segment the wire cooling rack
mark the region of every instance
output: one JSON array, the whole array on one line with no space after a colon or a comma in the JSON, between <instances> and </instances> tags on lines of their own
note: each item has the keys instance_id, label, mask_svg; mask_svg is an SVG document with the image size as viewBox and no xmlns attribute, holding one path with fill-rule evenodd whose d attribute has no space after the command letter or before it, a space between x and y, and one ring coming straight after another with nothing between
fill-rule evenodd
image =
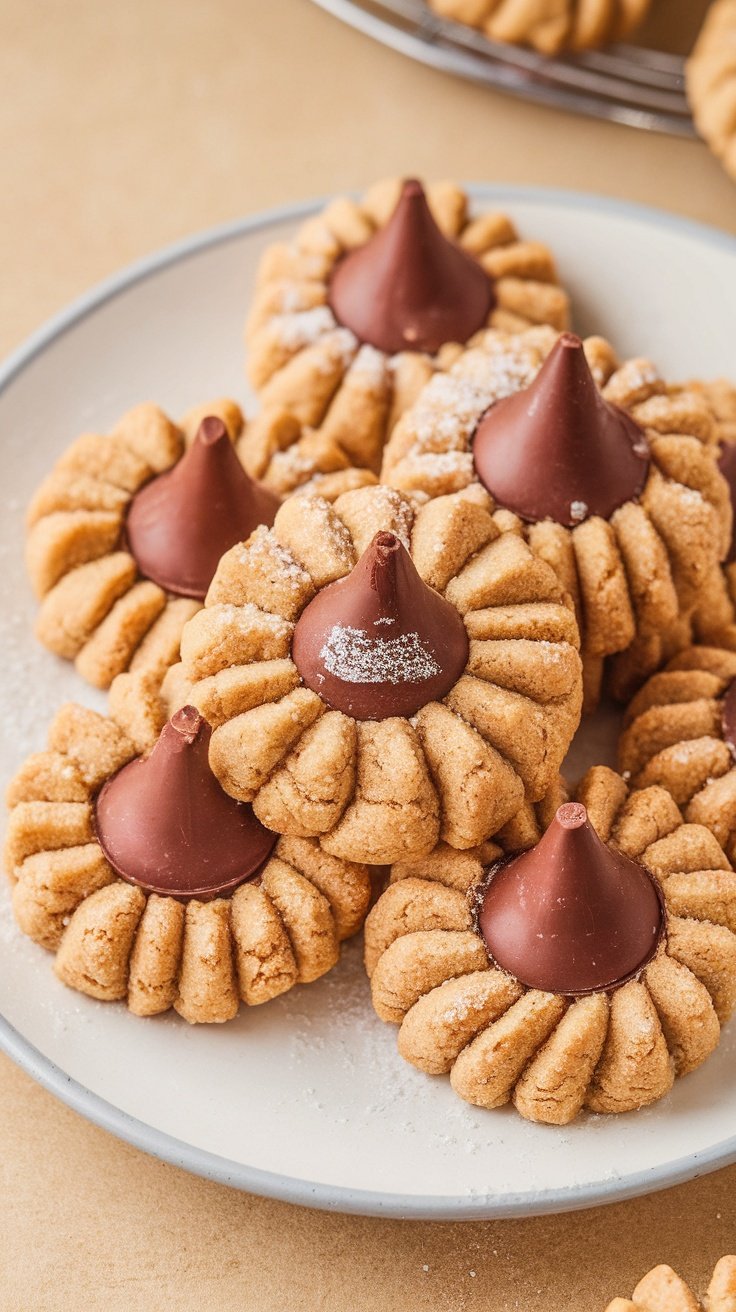
<instances>
[{"instance_id":1,"label":"wire cooling rack","mask_svg":"<svg viewBox=\"0 0 736 1312\"><path fill-rule=\"evenodd\" d=\"M613 45L604 50L550 58L524 48L490 41L481 32L435 15L422 0L314 0L319 6L357 29L396 50L442 70L455 73L523 98L641 128L694 138L695 133L685 94L684 59L672 53L624 44Z\"/></svg>"}]
</instances>

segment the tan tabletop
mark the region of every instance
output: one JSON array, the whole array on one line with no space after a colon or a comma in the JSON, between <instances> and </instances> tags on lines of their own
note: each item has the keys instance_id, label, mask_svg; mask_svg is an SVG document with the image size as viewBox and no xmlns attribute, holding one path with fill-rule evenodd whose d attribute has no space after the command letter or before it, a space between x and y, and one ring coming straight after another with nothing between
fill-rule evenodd
<instances>
[{"instance_id":1,"label":"tan tabletop","mask_svg":"<svg viewBox=\"0 0 736 1312\"><path fill-rule=\"evenodd\" d=\"M736 190L703 146L602 124L521 103L424 68L358 35L303 0L63 0L0 0L0 155L3 165L0 229L0 350L8 350L64 303L122 264L187 233L270 205L362 185L391 172L579 188L653 204L736 231ZM666 1260L701 1284L719 1255L736 1249L736 1167L650 1198L566 1217L450 1225L344 1218L260 1200L196 1179L123 1145L63 1107L0 1057L0 1309L16 1311L142 1309L332 1312L506 1312L599 1312L614 1294L628 1294L648 1266ZM683 47L705 5L698 0L660 0L659 25L677 13Z\"/></svg>"}]
</instances>

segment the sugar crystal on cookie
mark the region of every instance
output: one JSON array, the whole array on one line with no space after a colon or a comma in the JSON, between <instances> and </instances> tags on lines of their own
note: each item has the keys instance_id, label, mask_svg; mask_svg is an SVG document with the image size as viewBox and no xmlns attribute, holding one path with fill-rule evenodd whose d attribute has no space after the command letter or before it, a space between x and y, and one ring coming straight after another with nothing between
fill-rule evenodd
<instances>
[{"instance_id":1,"label":"sugar crystal on cookie","mask_svg":"<svg viewBox=\"0 0 736 1312\"><path fill-rule=\"evenodd\" d=\"M394 533L378 532L350 574L325 588L305 609L295 628L292 657L305 683L332 707L360 719L380 719L414 714L420 707L445 695L461 675L467 662L469 646L464 624L456 608L422 581L405 547Z\"/></svg>"}]
</instances>

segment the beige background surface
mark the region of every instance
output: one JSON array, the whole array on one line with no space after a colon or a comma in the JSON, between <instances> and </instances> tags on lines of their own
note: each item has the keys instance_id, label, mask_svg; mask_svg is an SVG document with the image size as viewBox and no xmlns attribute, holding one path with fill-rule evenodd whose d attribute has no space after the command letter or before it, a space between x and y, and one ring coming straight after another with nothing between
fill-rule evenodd
<instances>
[{"instance_id":1,"label":"beige background surface","mask_svg":"<svg viewBox=\"0 0 736 1312\"><path fill-rule=\"evenodd\" d=\"M186 233L269 205L363 184L391 171L571 187L647 202L736 231L736 191L703 146L591 122L513 101L415 65L354 33L303 0L130 0L116 5L92 0L0 0L0 270L0 349L7 351L66 301L120 265ZM0 1057L0 1310L18 1312L52 1309L238 1309L247 1312L386 1312L477 1312L535 1311L598 1312L615 1293L628 1293L643 1271L658 1260L673 1263L702 1285L717 1256L736 1249L736 1168L644 1200L560 1218L454 1225L402 1223L325 1215L230 1192L147 1158L77 1118ZM662 0L648 31L655 38L677 18L677 43L685 49L705 0Z\"/></svg>"}]
</instances>

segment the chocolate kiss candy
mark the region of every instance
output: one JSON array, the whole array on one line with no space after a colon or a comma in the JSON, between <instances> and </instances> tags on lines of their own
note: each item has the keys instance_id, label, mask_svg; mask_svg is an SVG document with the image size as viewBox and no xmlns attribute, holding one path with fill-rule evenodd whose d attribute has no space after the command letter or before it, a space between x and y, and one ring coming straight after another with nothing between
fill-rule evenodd
<instances>
[{"instance_id":1,"label":"chocolate kiss candy","mask_svg":"<svg viewBox=\"0 0 736 1312\"><path fill-rule=\"evenodd\" d=\"M211 770L207 759L211 728L194 707L188 706L178 711L164 727L150 755L135 759L106 782L97 797L95 815L96 834L105 857L120 877L152 893L179 898L209 899L227 893L259 872L278 838L260 824L250 806L226 795Z\"/></svg>"},{"instance_id":2,"label":"chocolate kiss candy","mask_svg":"<svg viewBox=\"0 0 736 1312\"><path fill-rule=\"evenodd\" d=\"M349 575L328 586L309 603L296 625L291 654L305 684L318 693L328 705L360 720L381 720L394 716L410 716L427 703L443 698L460 676L467 664L469 645L464 623L454 607L422 581L406 549L393 533L379 531Z\"/></svg>"},{"instance_id":3,"label":"chocolate kiss candy","mask_svg":"<svg viewBox=\"0 0 736 1312\"><path fill-rule=\"evenodd\" d=\"M605 845L588 821L586 808L576 802L562 805L540 842L528 851L501 862L493 869L479 910L478 927L494 962L530 988L571 996L617 987L637 974L654 955L664 931L664 904L660 887L645 867Z\"/></svg>"},{"instance_id":4,"label":"chocolate kiss candy","mask_svg":"<svg viewBox=\"0 0 736 1312\"><path fill-rule=\"evenodd\" d=\"M727 688L722 702L721 713L721 727L724 740L729 748L732 756L736 759L736 679L734 679Z\"/></svg>"},{"instance_id":5,"label":"chocolate kiss candy","mask_svg":"<svg viewBox=\"0 0 736 1312\"><path fill-rule=\"evenodd\" d=\"M649 450L642 430L625 411L605 401L593 380L580 339L569 332L561 335L534 381L526 389L494 404L481 419L474 435L473 454L477 476L498 503L534 523L549 518L570 528L593 514L608 519L615 509L642 493L649 467Z\"/></svg>"},{"instance_id":6,"label":"chocolate kiss candy","mask_svg":"<svg viewBox=\"0 0 736 1312\"><path fill-rule=\"evenodd\" d=\"M127 544L143 576L172 593L204 601L221 555L245 538L260 524L272 525L280 500L248 477L235 453L223 421L213 416L203 419L194 442L175 467L144 486L131 501L126 523Z\"/></svg>"},{"instance_id":7,"label":"chocolate kiss candy","mask_svg":"<svg viewBox=\"0 0 736 1312\"><path fill-rule=\"evenodd\" d=\"M328 302L338 322L352 331L361 340L389 354L407 350L435 353L446 342L464 342L485 324L495 302L492 281L475 259L445 237L435 222L419 181L405 181L397 206L387 224L365 243L338 262L330 283Z\"/></svg>"},{"instance_id":8,"label":"chocolate kiss candy","mask_svg":"<svg viewBox=\"0 0 736 1312\"><path fill-rule=\"evenodd\" d=\"M733 563L736 559L736 443L724 443L721 448L721 452L718 464L720 471L728 483L732 507L734 511L734 520L731 543L729 553L726 559L726 563Z\"/></svg>"}]
</instances>

